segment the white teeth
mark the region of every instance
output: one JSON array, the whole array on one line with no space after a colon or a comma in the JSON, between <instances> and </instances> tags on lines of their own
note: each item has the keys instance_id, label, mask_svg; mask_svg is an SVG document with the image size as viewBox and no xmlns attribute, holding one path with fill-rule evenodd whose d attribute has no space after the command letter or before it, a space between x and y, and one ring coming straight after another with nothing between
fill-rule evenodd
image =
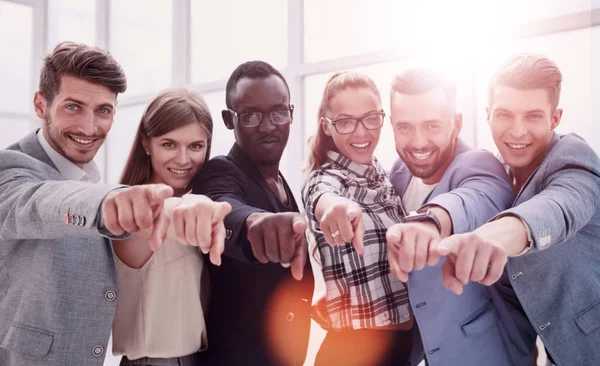
<instances>
[{"instance_id":1,"label":"white teeth","mask_svg":"<svg viewBox=\"0 0 600 366\"><path fill-rule=\"evenodd\" d=\"M178 170L169 168L170 171L176 174L181 175L188 174L186 173L190 170L189 169L185 170Z\"/></svg>"},{"instance_id":2,"label":"white teeth","mask_svg":"<svg viewBox=\"0 0 600 366\"><path fill-rule=\"evenodd\" d=\"M365 148L370 145L370 142L366 142L368 143L358 144L351 144L351 146L358 148Z\"/></svg>"},{"instance_id":3,"label":"white teeth","mask_svg":"<svg viewBox=\"0 0 600 366\"><path fill-rule=\"evenodd\" d=\"M529 145L523 144L508 144L508 146L514 149L523 149Z\"/></svg>"},{"instance_id":4,"label":"white teeth","mask_svg":"<svg viewBox=\"0 0 600 366\"><path fill-rule=\"evenodd\" d=\"M96 140L89 140L73 137L75 136L70 136L73 140L81 144L90 144L94 142Z\"/></svg>"},{"instance_id":5,"label":"white teeth","mask_svg":"<svg viewBox=\"0 0 600 366\"><path fill-rule=\"evenodd\" d=\"M412 154L416 159L421 160L427 159L432 153L433 152L423 153L417 153L413 152Z\"/></svg>"}]
</instances>

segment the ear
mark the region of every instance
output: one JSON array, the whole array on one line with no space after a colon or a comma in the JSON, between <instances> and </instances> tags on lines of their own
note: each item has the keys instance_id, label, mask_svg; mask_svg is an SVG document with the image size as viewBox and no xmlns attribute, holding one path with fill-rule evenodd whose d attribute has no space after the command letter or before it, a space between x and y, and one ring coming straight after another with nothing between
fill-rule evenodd
<instances>
[{"instance_id":1,"label":"ear","mask_svg":"<svg viewBox=\"0 0 600 366\"><path fill-rule=\"evenodd\" d=\"M324 119L326 118L321 117L319 121L320 121L320 126L325 134L326 135L331 137L332 136L330 128L333 127Z\"/></svg>"},{"instance_id":2,"label":"ear","mask_svg":"<svg viewBox=\"0 0 600 366\"><path fill-rule=\"evenodd\" d=\"M150 142L149 138L144 135L142 138L141 143L143 148L145 152L149 155L148 153L150 152Z\"/></svg>"},{"instance_id":3,"label":"ear","mask_svg":"<svg viewBox=\"0 0 600 366\"><path fill-rule=\"evenodd\" d=\"M33 103L36 115L41 119L45 119L46 114L48 105L46 100L44 96L43 97L39 91L34 94L34 96Z\"/></svg>"},{"instance_id":4,"label":"ear","mask_svg":"<svg viewBox=\"0 0 600 366\"><path fill-rule=\"evenodd\" d=\"M560 108L557 108L553 114L552 117L551 130L554 130L560 124L563 112L564 111Z\"/></svg>"},{"instance_id":5,"label":"ear","mask_svg":"<svg viewBox=\"0 0 600 366\"><path fill-rule=\"evenodd\" d=\"M222 110L221 114L222 116L223 121L227 129L232 130L234 129L233 118L233 117L232 113L228 110Z\"/></svg>"},{"instance_id":6,"label":"ear","mask_svg":"<svg viewBox=\"0 0 600 366\"><path fill-rule=\"evenodd\" d=\"M294 112L294 105L290 105L291 110L290 111L290 124L294 123L293 122Z\"/></svg>"},{"instance_id":7,"label":"ear","mask_svg":"<svg viewBox=\"0 0 600 366\"><path fill-rule=\"evenodd\" d=\"M460 134L462 128L462 124L463 120L462 113L457 113L454 118L454 125L453 134L453 138L458 138Z\"/></svg>"},{"instance_id":8,"label":"ear","mask_svg":"<svg viewBox=\"0 0 600 366\"><path fill-rule=\"evenodd\" d=\"M486 119L489 125L490 123L491 125L491 110L489 106L486 106Z\"/></svg>"}]
</instances>

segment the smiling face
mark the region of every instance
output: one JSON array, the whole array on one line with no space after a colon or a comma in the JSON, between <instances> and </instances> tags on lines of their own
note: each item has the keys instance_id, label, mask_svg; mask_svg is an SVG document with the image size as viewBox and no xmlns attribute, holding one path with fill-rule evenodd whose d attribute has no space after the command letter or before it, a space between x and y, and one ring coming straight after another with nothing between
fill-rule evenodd
<instances>
[{"instance_id":1,"label":"smiling face","mask_svg":"<svg viewBox=\"0 0 600 366\"><path fill-rule=\"evenodd\" d=\"M80 167L92 160L104 141L113 123L116 104L116 93L102 85L96 84L68 75L63 75L61 78L59 91L50 104L38 91L34 96L34 105L37 116L45 121L42 129L44 136L52 148Z\"/></svg>"},{"instance_id":2,"label":"smiling face","mask_svg":"<svg viewBox=\"0 0 600 366\"><path fill-rule=\"evenodd\" d=\"M495 143L504 160L515 174L526 178L533 172L540 162L550 145L553 131L561 121L562 110L553 108L549 98L548 91L544 89L519 90L508 86L498 85L491 92L490 105L487 110L488 120Z\"/></svg>"},{"instance_id":3,"label":"smiling face","mask_svg":"<svg viewBox=\"0 0 600 366\"><path fill-rule=\"evenodd\" d=\"M455 114L454 109L450 104L442 88L437 88L428 92L417 94L403 94L396 92L391 96L391 118L397 152L414 176L421 178L427 184L433 184L439 182L445 171L452 161L456 147L458 138L462 125L462 118L460 114Z\"/></svg>"},{"instance_id":4,"label":"smiling face","mask_svg":"<svg viewBox=\"0 0 600 366\"><path fill-rule=\"evenodd\" d=\"M160 136L147 139L143 141L144 148L150 156L152 171L152 175L150 181L154 183L163 183L172 187L176 192L185 191L189 185L189 183L205 162L208 142L208 135L205 128L199 123L193 122Z\"/></svg>"},{"instance_id":5,"label":"smiling face","mask_svg":"<svg viewBox=\"0 0 600 366\"><path fill-rule=\"evenodd\" d=\"M381 127L377 129L366 129L364 123L370 118L377 118L382 110L381 103L377 95L367 88L349 88L339 92L329 101L327 117L331 120L338 124L338 130L345 123L344 119L351 118L359 119L365 117L363 123L358 123L354 132L347 134L340 134L332 123L328 122L325 118L321 118L321 128L323 128L326 135L331 136L337 149L340 153L354 162L367 165L371 163L374 151L378 143L380 137Z\"/></svg>"}]
</instances>

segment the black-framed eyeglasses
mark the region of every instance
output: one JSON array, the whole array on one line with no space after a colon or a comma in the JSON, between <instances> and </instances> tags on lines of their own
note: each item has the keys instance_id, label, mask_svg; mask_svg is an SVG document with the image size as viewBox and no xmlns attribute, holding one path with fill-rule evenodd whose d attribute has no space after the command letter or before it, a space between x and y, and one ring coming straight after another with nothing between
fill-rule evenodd
<instances>
[{"instance_id":1,"label":"black-framed eyeglasses","mask_svg":"<svg viewBox=\"0 0 600 366\"><path fill-rule=\"evenodd\" d=\"M382 127L385 115L383 111L380 112L372 113L364 116L360 118L344 118L333 120L325 116L325 118L330 124L334 126L335 130L340 134L349 134L353 133L356 129L360 121L367 130L376 130Z\"/></svg>"},{"instance_id":2,"label":"black-framed eyeglasses","mask_svg":"<svg viewBox=\"0 0 600 366\"><path fill-rule=\"evenodd\" d=\"M226 109L234 116L234 123L238 123L240 126L250 128L259 126L265 116L268 116L269 121L275 125L283 125L291 123L293 114L294 106L290 105L286 108L278 108L265 112L259 111L255 111L238 113L230 109Z\"/></svg>"}]
</instances>

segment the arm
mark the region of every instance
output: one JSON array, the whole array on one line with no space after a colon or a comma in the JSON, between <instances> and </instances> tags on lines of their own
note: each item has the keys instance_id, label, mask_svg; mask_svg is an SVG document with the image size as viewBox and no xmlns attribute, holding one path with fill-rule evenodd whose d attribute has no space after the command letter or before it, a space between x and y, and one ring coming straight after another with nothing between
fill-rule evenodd
<instances>
[{"instance_id":1,"label":"arm","mask_svg":"<svg viewBox=\"0 0 600 366\"><path fill-rule=\"evenodd\" d=\"M192 194L181 197L171 197L164 200L163 209L164 216L169 218L168 226L166 230L166 237L161 242L167 239L178 242L182 245L196 246L205 254L210 253L210 260L216 265L220 265L220 256L223 251L225 232L223 225L223 218L230 210L229 204L214 202L205 196ZM148 244L146 240L127 240L125 241L114 241L113 246L120 259L131 268L140 268L150 259L155 251ZM133 237L148 239L152 237L153 227L138 231Z\"/></svg>"},{"instance_id":2,"label":"arm","mask_svg":"<svg viewBox=\"0 0 600 366\"><path fill-rule=\"evenodd\" d=\"M95 184L75 181L59 180L48 180L48 177L61 178L54 170L29 156L18 152L5 150L0 153L0 240L51 239L69 236L95 236L111 234L102 228L101 205L106 195L121 186L117 185Z\"/></svg>"},{"instance_id":3,"label":"arm","mask_svg":"<svg viewBox=\"0 0 600 366\"><path fill-rule=\"evenodd\" d=\"M546 173L539 193L523 203L499 214L495 220L468 234L455 235L447 239L445 243L440 243L441 254L451 254L455 259L449 263L444 274L444 281L454 291L463 289L460 283L465 284L470 280L478 280L486 286L496 282L501 275L508 256L518 255L529 245L528 228L531 235L533 247L526 255L531 255L552 245L561 245L588 224L600 206L600 174L598 157L594 154L589 160L590 166L557 164L551 173Z\"/></svg>"},{"instance_id":4,"label":"arm","mask_svg":"<svg viewBox=\"0 0 600 366\"><path fill-rule=\"evenodd\" d=\"M229 162L218 159L211 159L199 173L194 180L193 185L193 193L205 195L215 201L226 202L231 205L231 212L224 218L224 225L228 234L225 240L225 250L223 254L239 261L250 263L260 263L253 255L252 249L247 237L247 229L246 220L251 214L255 213L266 212L265 210L250 206L246 200L246 194L244 190L244 183L239 171Z\"/></svg>"},{"instance_id":5,"label":"arm","mask_svg":"<svg viewBox=\"0 0 600 366\"><path fill-rule=\"evenodd\" d=\"M556 244L564 243L588 224L600 206L600 173L580 167L571 167L556 171L546 177L542 191L530 199L516 206L501 213L497 220L487 224L491 226L496 222L498 226L511 220L518 232L518 241L514 242L517 238L508 237L503 240L497 239L507 251L508 255L516 255L528 246L527 229L525 225L529 228L533 245L528 254L545 249ZM596 165L600 166L600 162Z\"/></svg>"},{"instance_id":6,"label":"arm","mask_svg":"<svg viewBox=\"0 0 600 366\"><path fill-rule=\"evenodd\" d=\"M469 151L457 157L459 165L452 173L451 182L453 189L449 192L439 195L430 200L422 209L428 208L433 210L436 206L445 210L451 219L451 230L449 234L445 229L442 234L443 238L450 234L469 232L484 224L499 212L509 207L514 199L512 187L508 176L500 162L490 153L486 151ZM435 210L436 214L441 211Z\"/></svg>"}]
</instances>

